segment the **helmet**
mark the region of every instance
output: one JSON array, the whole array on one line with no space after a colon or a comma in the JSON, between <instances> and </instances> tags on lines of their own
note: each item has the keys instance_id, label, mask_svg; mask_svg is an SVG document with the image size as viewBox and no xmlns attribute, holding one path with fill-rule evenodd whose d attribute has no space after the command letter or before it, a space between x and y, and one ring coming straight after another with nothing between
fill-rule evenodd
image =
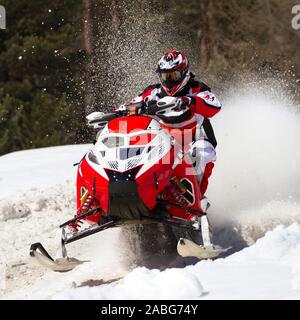
<instances>
[{"instance_id":1,"label":"helmet","mask_svg":"<svg viewBox=\"0 0 300 320\"><path fill-rule=\"evenodd\" d=\"M185 55L180 52L176 50L170 50L159 60L156 72L159 74L160 81L167 94L171 96L175 95L179 91L184 87L190 78L189 63Z\"/></svg>"}]
</instances>

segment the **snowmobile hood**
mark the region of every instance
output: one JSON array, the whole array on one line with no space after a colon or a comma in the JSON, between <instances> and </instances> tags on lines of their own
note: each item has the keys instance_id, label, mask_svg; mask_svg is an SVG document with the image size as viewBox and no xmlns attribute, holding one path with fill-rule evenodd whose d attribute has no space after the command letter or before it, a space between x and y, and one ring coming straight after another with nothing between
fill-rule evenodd
<instances>
[{"instance_id":1,"label":"snowmobile hood","mask_svg":"<svg viewBox=\"0 0 300 320\"><path fill-rule=\"evenodd\" d=\"M152 119L150 117L142 116L133 116L129 117L125 117L117 118L113 120L108 123L108 127L109 133L115 133L126 134L143 130L147 130Z\"/></svg>"}]
</instances>

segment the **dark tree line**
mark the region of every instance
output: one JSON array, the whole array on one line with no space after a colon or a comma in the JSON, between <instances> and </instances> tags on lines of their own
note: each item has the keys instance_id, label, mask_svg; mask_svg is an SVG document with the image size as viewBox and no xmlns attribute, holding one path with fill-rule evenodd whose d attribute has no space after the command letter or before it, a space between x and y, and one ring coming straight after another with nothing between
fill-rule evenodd
<instances>
[{"instance_id":1,"label":"dark tree line","mask_svg":"<svg viewBox=\"0 0 300 320\"><path fill-rule=\"evenodd\" d=\"M76 0L53 0L49 1L41 0L28 1L22 0L6 0L1 2L6 7L7 17L7 30L0 30L0 154L17 150L63 144L75 141L80 132L84 110L82 102L82 91L80 87L85 54L80 40L81 30L81 7Z\"/></svg>"}]
</instances>

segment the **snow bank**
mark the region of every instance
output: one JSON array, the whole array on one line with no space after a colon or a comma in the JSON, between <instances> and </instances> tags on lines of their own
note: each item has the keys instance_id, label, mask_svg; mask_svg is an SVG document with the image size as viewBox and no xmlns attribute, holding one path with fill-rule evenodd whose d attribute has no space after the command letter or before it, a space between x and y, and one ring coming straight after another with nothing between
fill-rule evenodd
<instances>
[{"instance_id":1,"label":"snow bank","mask_svg":"<svg viewBox=\"0 0 300 320\"><path fill-rule=\"evenodd\" d=\"M90 300L121 299L130 299L137 300L142 299L146 300L151 299L188 299L192 297L198 298L203 294L203 289L197 275L192 270L182 269L168 269L165 271L160 272L159 270L149 270L145 268L136 268L123 279L117 283L90 288L86 286L81 288L70 290L59 294L53 297L53 299L86 299Z\"/></svg>"},{"instance_id":2,"label":"snow bank","mask_svg":"<svg viewBox=\"0 0 300 320\"><path fill-rule=\"evenodd\" d=\"M59 225L73 216L75 208L75 183L70 181L64 184L39 190L31 190L25 193L20 193L14 198L0 200L0 257L0 297L7 299L49 299L60 292L87 282L92 283L101 279L105 281L122 277L130 271L126 261L127 252L126 243L121 242L119 238L120 232L119 228L110 229L68 245L68 254L82 260L92 260L66 274L55 273L35 264L29 256L29 246L35 242L42 242L53 257L60 254L60 238ZM18 216L25 204L29 214ZM164 276L159 273L157 277L157 283L162 283ZM135 274L130 279L130 283L136 283ZM153 283L153 291L159 292L162 287L156 288ZM196 289L201 293L201 289L197 283ZM44 149L45 157L50 150ZM123 291L128 289L126 284ZM143 286L138 289L142 292ZM140 277L144 277L142 272Z\"/></svg>"},{"instance_id":3,"label":"snow bank","mask_svg":"<svg viewBox=\"0 0 300 320\"><path fill-rule=\"evenodd\" d=\"M31 189L36 190L64 183L68 180L75 181L77 167L73 167L73 164L79 162L88 149L90 145L73 145L71 146L61 146L49 148L44 148L14 152L0 157L0 200L6 197L10 197L12 198L21 192L26 192Z\"/></svg>"},{"instance_id":4,"label":"snow bank","mask_svg":"<svg viewBox=\"0 0 300 320\"><path fill-rule=\"evenodd\" d=\"M219 259L215 261L204 261L182 269L168 269L162 272L155 270L148 270L144 268L137 268L123 279L116 283L90 288L86 286L81 288L68 290L54 296L53 299L159 299L289 299L300 299L300 224L294 224L286 228L280 226L268 233L254 245L224 259Z\"/></svg>"}]
</instances>

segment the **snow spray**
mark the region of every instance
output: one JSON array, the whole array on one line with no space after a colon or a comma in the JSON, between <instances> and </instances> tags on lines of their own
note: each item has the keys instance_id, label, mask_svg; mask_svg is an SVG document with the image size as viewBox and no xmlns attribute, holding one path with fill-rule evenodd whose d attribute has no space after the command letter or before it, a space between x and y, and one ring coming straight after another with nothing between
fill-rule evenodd
<instances>
[{"instance_id":1,"label":"snow spray","mask_svg":"<svg viewBox=\"0 0 300 320\"><path fill-rule=\"evenodd\" d=\"M288 217L300 220L300 172L299 168L300 162L300 120L299 107L285 88L282 83L274 80L261 80L251 84L237 86L233 89L229 90L223 98L223 109L212 121L218 141L216 166L210 181L208 196L212 204L212 215L221 219L232 218L240 219L245 213L258 223L263 216L269 219L278 219L284 221Z\"/></svg>"}]
</instances>

